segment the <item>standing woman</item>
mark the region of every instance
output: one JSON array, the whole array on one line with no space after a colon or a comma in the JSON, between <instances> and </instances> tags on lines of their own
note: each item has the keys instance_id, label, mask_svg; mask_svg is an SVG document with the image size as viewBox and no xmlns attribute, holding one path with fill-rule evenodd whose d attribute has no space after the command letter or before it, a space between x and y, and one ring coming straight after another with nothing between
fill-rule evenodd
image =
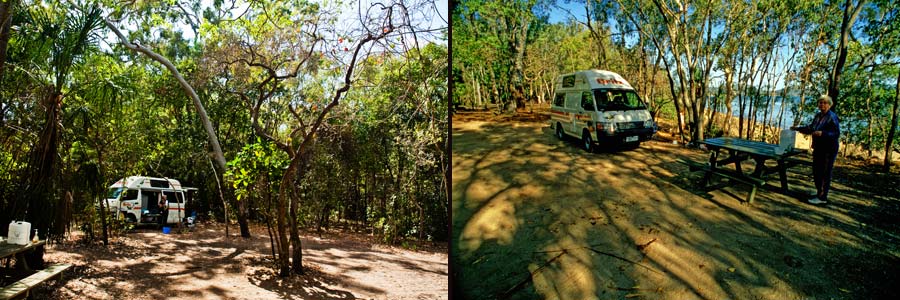
<instances>
[{"instance_id":1,"label":"standing woman","mask_svg":"<svg viewBox=\"0 0 900 300\"><path fill-rule=\"evenodd\" d=\"M816 195L807 201L812 204L822 204L827 203L827 198L829 190L833 167L838 152L839 144L840 128L837 115L830 109L833 104L832 99L826 95L822 95L818 100L817 106L820 112L816 114L811 124L801 127L794 126L790 129L799 131L800 133L812 135L813 161L813 175L816 188Z\"/></svg>"}]
</instances>

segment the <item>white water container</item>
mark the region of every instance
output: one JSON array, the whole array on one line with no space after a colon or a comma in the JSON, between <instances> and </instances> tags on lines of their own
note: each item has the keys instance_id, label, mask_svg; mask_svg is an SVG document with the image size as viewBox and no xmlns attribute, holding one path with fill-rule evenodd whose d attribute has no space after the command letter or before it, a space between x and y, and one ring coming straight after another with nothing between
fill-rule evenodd
<instances>
[{"instance_id":1,"label":"white water container","mask_svg":"<svg viewBox=\"0 0 900 300\"><path fill-rule=\"evenodd\" d=\"M779 146L786 151L793 149L802 150L809 150L811 147L811 139L809 135L799 134L795 131L788 129L786 129L781 131L779 142Z\"/></svg>"},{"instance_id":2,"label":"white water container","mask_svg":"<svg viewBox=\"0 0 900 300\"><path fill-rule=\"evenodd\" d=\"M30 238L31 225L29 222L19 221L14 221L10 223L9 228L7 239L9 244L27 245L30 241L29 236Z\"/></svg>"}]
</instances>

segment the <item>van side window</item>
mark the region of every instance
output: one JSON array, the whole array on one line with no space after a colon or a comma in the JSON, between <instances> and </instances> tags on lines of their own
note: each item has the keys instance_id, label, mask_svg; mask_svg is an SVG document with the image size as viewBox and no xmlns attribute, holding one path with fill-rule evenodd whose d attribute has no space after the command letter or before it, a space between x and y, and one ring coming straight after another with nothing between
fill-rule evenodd
<instances>
[{"instance_id":1,"label":"van side window","mask_svg":"<svg viewBox=\"0 0 900 300\"><path fill-rule=\"evenodd\" d=\"M182 198L180 197L176 197L181 194L180 193L176 194L175 192L170 191L167 191L163 192L166 196L168 202L171 203L182 203Z\"/></svg>"},{"instance_id":2,"label":"van side window","mask_svg":"<svg viewBox=\"0 0 900 300\"><path fill-rule=\"evenodd\" d=\"M559 93L555 95L555 96L553 104L556 106L564 106L565 102L565 94L563 93Z\"/></svg>"},{"instance_id":3,"label":"van side window","mask_svg":"<svg viewBox=\"0 0 900 300\"><path fill-rule=\"evenodd\" d=\"M567 88L570 87L574 87L575 85L575 76L574 74L572 75L567 75L563 77L563 81L562 86Z\"/></svg>"},{"instance_id":4,"label":"van side window","mask_svg":"<svg viewBox=\"0 0 900 300\"><path fill-rule=\"evenodd\" d=\"M164 180L158 180L150 179L151 187L160 188L169 188L169 184L168 181Z\"/></svg>"},{"instance_id":5,"label":"van side window","mask_svg":"<svg viewBox=\"0 0 900 300\"><path fill-rule=\"evenodd\" d=\"M582 108L586 110L591 110L591 111L595 110L594 103L590 92L586 91L582 93L581 104Z\"/></svg>"},{"instance_id":6,"label":"van side window","mask_svg":"<svg viewBox=\"0 0 900 300\"><path fill-rule=\"evenodd\" d=\"M138 190L132 190L130 189L123 195L121 200L132 200L137 199L138 195Z\"/></svg>"}]
</instances>

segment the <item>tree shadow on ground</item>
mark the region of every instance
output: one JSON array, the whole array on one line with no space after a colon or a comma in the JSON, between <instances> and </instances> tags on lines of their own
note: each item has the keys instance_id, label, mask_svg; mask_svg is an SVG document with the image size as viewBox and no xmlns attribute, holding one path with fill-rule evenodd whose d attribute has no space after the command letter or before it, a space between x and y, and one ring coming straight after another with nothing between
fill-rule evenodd
<instances>
[{"instance_id":1,"label":"tree shadow on ground","mask_svg":"<svg viewBox=\"0 0 900 300\"><path fill-rule=\"evenodd\" d=\"M262 288L276 293L283 299L293 299L298 296L302 299L359 299L350 292L336 288L334 286L346 284L344 281L332 275L320 271L314 268L307 267L303 275L295 275L285 278L280 277L272 270L257 270L248 277L251 283ZM368 291L374 293L382 293L384 291L371 287L363 287Z\"/></svg>"},{"instance_id":2,"label":"tree shadow on ground","mask_svg":"<svg viewBox=\"0 0 900 300\"><path fill-rule=\"evenodd\" d=\"M608 153L589 153L555 138L543 123L454 123L452 216L454 296L471 299L598 299L636 297L651 299L738 298L877 298L889 296L883 287L897 286L899 276L885 266L896 265L896 250L878 249L898 244L886 234L860 239L871 231L860 227L854 212L861 211L859 205L873 205L847 194L836 195L837 210L801 204L796 198L766 190L760 191L754 204L741 204L747 190L738 187L695 194L687 167L676 162L674 158L686 156L704 161L705 153L667 144L652 142L633 150ZM876 262L861 261L866 255ZM791 179L800 184L805 180Z\"/></svg>"}]
</instances>

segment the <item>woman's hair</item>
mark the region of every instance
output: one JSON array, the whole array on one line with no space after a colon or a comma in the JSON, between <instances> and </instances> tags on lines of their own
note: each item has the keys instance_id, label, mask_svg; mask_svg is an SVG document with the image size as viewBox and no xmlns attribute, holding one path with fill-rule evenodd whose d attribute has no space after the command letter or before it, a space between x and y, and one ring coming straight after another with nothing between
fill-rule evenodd
<instances>
[{"instance_id":1,"label":"woman's hair","mask_svg":"<svg viewBox=\"0 0 900 300\"><path fill-rule=\"evenodd\" d=\"M829 104L827 105L833 105L833 103L831 97L827 95L821 95L818 100L819 101L825 101Z\"/></svg>"}]
</instances>

